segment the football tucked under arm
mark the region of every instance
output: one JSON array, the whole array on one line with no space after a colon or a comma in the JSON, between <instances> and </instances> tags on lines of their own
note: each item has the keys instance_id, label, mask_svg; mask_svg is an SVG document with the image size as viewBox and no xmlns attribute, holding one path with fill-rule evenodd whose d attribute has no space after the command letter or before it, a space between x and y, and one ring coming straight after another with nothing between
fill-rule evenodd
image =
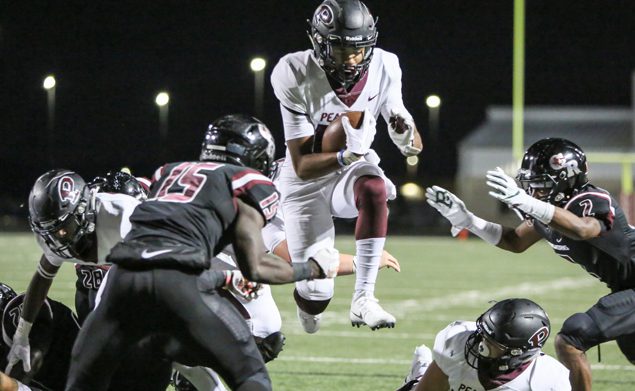
<instances>
[{"instance_id":1,"label":"football tucked under arm","mask_svg":"<svg viewBox=\"0 0 635 391\"><path fill-rule=\"evenodd\" d=\"M321 143L321 148L322 152L338 152L343 149L346 149L346 134L342 122L342 117L345 116L349 119L351 126L356 129L359 129L362 123L364 112L356 111L354 112L346 112L339 116L328 125L324 131Z\"/></svg>"}]
</instances>

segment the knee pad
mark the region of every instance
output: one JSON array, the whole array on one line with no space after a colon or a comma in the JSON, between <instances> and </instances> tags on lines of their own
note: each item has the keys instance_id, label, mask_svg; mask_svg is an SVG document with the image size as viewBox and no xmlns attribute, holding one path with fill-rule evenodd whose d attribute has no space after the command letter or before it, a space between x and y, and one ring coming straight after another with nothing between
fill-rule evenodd
<instances>
[{"instance_id":1,"label":"knee pad","mask_svg":"<svg viewBox=\"0 0 635 391\"><path fill-rule=\"evenodd\" d=\"M311 300L303 298L298 292L297 288L293 293L297 306L303 311L307 313L312 315L316 315L320 314L324 312L330 302L330 299L324 300Z\"/></svg>"},{"instance_id":2,"label":"knee pad","mask_svg":"<svg viewBox=\"0 0 635 391\"><path fill-rule=\"evenodd\" d=\"M299 297L307 301L328 301L333 297L334 289L334 279L320 279L308 281L307 280L295 282L295 291ZM296 294L293 295L297 297Z\"/></svg>"},{"instance_id":3,"label":"knee pad","mask_svg":"<svg viewBox=\"0 0 635 391\"><path fill-rule=\"evenodd\" d=\"M568 318L564 323L559 334L565 341L579 350L585 351L601 342L601 332L591 317L585 313L576 313Z\"/></svg>"},{"instance_id":4,"label":"knee pad","mask_svg":"<svg viewBox=\"0 0 635 391\"><path fill-rule=\"evenodd\" d=\"M286 339L284 335L280 332L275 332L264 338L254 337L257 346L265 362L266 363L271 361L275 359L283 349L284 344Z\"/></svg>"}]
</instances>

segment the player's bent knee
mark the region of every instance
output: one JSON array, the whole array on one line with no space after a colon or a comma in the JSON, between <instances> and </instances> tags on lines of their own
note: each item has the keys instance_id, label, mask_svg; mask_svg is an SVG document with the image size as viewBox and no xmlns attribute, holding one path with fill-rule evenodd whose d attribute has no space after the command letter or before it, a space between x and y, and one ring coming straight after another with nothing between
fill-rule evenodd
<instances>
[{"instance_id":1,"label":"player's bent knee","mask_svg":"<svg viewBox=\"0 0 635 391\"><path fill-rule=\"evenodd\" d=\"M254 337L258 348L265 362L266 363L271 361L278 357L279 353L283 350L286 338L281 332L275 332L264 338Z\"/></svg>"},{"instance_id":2,"label":"player's bent knee","mask_svg":"<svg viewBox=\"0 0 635 391\"><path fill-rule=\"evenodd\" d=\"M325 311L331 299L321 300L304 299L300 294L296 288L293 293L294 293L294 298L298 307L303 311L307 313L312 315L316 315L321 313Z\"/></svg>"},{"instance_id":3,"label":"player's bent knee","mask_svg":"<svg viewBox=\"0 0 635 391\"><path fill-rule=\"evenodd\" d=\"M585 313L576 313L568 318L564 323L556 338L555 346L558 352L562 353L571 349L571 347L583 352L596 345L600 342L600 335L601 331L591 317Z\"/></svg>"},{"instance_id":4,"label":"player's bent knee","mask_svg":"<svg viewBox=\"0 0 635 391\"><path fill-rule=\"evenodd\" d=\"M384 203L386 199L386 186L384 181L381 177L377 176L370 176L366 175L359 178L355 183L355 193L358 198Z\"/></svg>"}]
</instances>

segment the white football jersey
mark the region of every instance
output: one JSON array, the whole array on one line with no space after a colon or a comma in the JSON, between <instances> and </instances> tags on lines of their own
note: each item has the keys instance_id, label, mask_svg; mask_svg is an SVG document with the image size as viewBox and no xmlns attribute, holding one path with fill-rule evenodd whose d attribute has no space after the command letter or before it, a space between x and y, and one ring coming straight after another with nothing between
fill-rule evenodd
<instances>
[{"instance_id":1,"label":"white football jersey","mask_svg":"<svg viewBox=\"0 0 635 391\"><path fill-rule=\"evenodd\" d=\"M468 365L465 359L465 348L468 336L476 330L476 322L457 321L452 323L436 335L433 351L433 359L439 367L448 377L450 389L459 390L485 391L478 378L477 370ZM501 390L518 391L570 391L569 372L559 361L545 354L541 354L531 362L527 368L514 379L507 383L493 389L497 391Z\"/></svg>"},{"instance_id":2,"label":"white football jersey","mask_svg":"<svg viewBox=\"0 0 635 391\"><path fill-rule=\"evenodd\" d=\"M96 193L95 229L97 248L97 264L106 264L105 259L114 245L123 239L131 229L130 216L140 201L128 195L116 193ZM59 267L65 262L69 262L90 265L95 265L95 263L79 260L74 258L68 259L59 256L52 252L40 236L36 235L37 241L49 262L53 265Z\"/></svg>"},{"instance_id":3,"label":"white football jersey","mask_svg":"<svg viewBox=\"0 0 635 391\"><path fill-rule=\"evenodd\" d=\"M402 72L396 55L375 47L369 67L366 83L356 101L349 107L340 100L328 81L326 74L316 61L312 49L288 54L281 58L273 70L271 80L275 95L280 101L284 125L285 141L314 135L318 127L326 127L343 112L368 110L377 118L380 113L387 123L392 112L398 112L405 116L411 117L404 105L402 95ZM283 166L283 170L288 170L291 166L291 162L288 158Z\"/></svg>"}]
</instances>

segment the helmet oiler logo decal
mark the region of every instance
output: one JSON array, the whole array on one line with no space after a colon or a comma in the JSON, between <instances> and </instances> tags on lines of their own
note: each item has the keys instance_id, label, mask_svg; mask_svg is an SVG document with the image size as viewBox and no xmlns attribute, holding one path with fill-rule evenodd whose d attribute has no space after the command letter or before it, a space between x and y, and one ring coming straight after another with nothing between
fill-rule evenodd
<instances>
[{"instance_id":1,"label":"helmet oiler logo decal","mask_svg":"<svg viewBox=\"0 0 635 391\"><path fill-rule=\"evenodd\" d=\"M326 5L322 5L317 11L315 15L316 17L316 22L320 22L327 26L332 26L334 19L334 14L330 6Z\"/></svg>"},{"instance_id":2,"label":"helmet oiler logo decal","mask_svg":"<svg viewBox=\"0 0 635 391\"><path fill-rule=\"evenodd\" d=\"M68 176L63 176L58 182L58 189L59 197L61 201L68 201L72 203L75 201L79 194L75 187L74 179Z\"/></svg>"}]
</instances>

